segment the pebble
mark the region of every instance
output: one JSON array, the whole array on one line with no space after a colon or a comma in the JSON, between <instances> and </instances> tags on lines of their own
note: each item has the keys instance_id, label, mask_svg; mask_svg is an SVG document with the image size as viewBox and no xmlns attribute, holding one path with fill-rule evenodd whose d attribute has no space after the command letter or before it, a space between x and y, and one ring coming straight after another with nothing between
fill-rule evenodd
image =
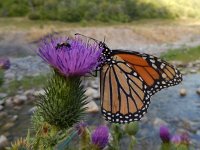
<instances>
[{"instance_id":1,"label":"pebble","mask_svg":"<svg viewBox=\"0 0 200 150\"><path fill-rule=\"evenodd\" d=\"M5 103L5 99L1 99L0 101L0 105L3 105Z\"/></svg>"},{"instance_id":2,"label":"pebble","mask_svg":"<svg viewBox=\"0 0 200 150\"><path fill-rule=\"evenodd\" d=\"M0 110L1 112L4 108L1 104L0 106Z\"/></svg>"},{"instance_id":3,"label":"pebble","mask_svg":"<svg viewBox=\"0 0 200 150\"><path fill-rule=\"evenodd\" d=\"M191 68L190 73L197 73L197 70L196 69L192 69Z\"/></svg>"},{"instance_id":4,"label":"pebble","mask_svg":"<svg viewBox=\"0 0 200 150\"><path fill-rule=\"evenodd\" d=\"M34 89L31 89L24 92L24 94L25 96L30 97L28 96L33 96L35 91Z\"/></svg>"},{"instance_id":5,"label":"pebble","mask_svg":"<svg viewBox=\"0 0 200 150\"><path fill-rule=\"evenodd\" d=\"M0 149L4 149L7 145L8 146L9 143L7 138L5 137L7 136L1 135L0 136Z\"/></svg>"},{"instance_id":6,"label":"pebble","mask_svg":"<svg viewBox=\"0 0 200 150\"><path fill-rule=\"evenodd\" d=\"M5 106L10 107L14 106L13 105L13 99L14 98L10 97L6 99L5 102Z\"/></svg>"},{"instance_id":7,"label":"pebble","mask_svg":"<svg viewBox=\"0 0 200 150\"><path fill-rule=\"evenodd\" d=\"M198 88L196 92L199 96L200 94L200 88Z\"/></svg>"},{"instance_id":8,"label":"pebble","mask_svg":"<svg viewBox=\"0 0 200 150\"><path fill-rule=\"evenodd\" d=\"M196 133L199 137L200 135L200 131L199 129Z\"/></svg>"},{"instance_id":9,"label":"pebble","mask_svg":"<svg viewBox=\"0 0 200 150\"><path fill-rule=\"evenodd\" d=\"M11 119L11 121L16 121L18 119L18 115L14 115Z\"/></svg>"},{"instance_id":10,"label":"pebble","mask_svg":"<svg viewBox=\"0 0 200 150\"><path fill-rule=\"evenodd\" d=\"M155 118L153 122L154 127L156 127L156 128L161 126L162 125L168 126L167 125L169 124L160 118Z\"/></svg>"},{"instance_id":11,"label":"pebble","mask_svg":"<svg viewBox=\"0 0 200 150\"><path fill-rule=\"evenodd\" d=\"M23 95L16 95L13 99L13 103L17 105L21 105L27 100L27 96Z\"/></svg>"},{"instance_id":12,"label":"pebble","mask_svg":"<svg viewBox=\"0 0 200 150\"><path fill-rule=\"evenodd\" d=\"M45 91L43 89L36 91L32 94L37 97L37 96L41 95L45 95Z\"/></svg>"},{"instance_id":13,"label":"pebble","mask_svg":"<svg viewBox=\"0 0 200 150\"><path fill-rule=\"evenodd\" d=\"M14 123L13 122L9 122L5 124L2 128L3 130L7 130L14 126Z\"/></svg>"},{"instance_id":14,"label":"pebble","mask_svg":"<svg viewBox=\"0 0 200 150\"><path fill-rule=\"evenodd\" d=\"M2 111L1 113L0 111L0 119L3 118L5 118L8 114L6 112Z\"/></svg>"},{"instance_id":15,"label":"pebble","mask_svg":"<svg viewBox=\"0 0 200 150\"><path fill-rule=\"evenodd\" d=\"M28 114L32 114L36 111L37 107L35 106L31 108L30 108L28 112Z\"/></svg>"},{"instance_id":16,"label":"pebble","mask_svg":"<svg viewBox=\"0 0 200 150\"><path fill-rule=\"evenodd\" d=\"M0 98L5 98L7 95L7 93L0 93Z\"/></svg>"},{"instance_id":17,"label":"pebble","mask_svg":"<svg viewBox=\"0 0 200 150\"><path fill-rule=\"evenodd\" d=\"M186 89L182 88L182 90L181 88L179 92L180 96L184 97L182 96L186 96L187 92Z\"/></svg>"}]
</instances>

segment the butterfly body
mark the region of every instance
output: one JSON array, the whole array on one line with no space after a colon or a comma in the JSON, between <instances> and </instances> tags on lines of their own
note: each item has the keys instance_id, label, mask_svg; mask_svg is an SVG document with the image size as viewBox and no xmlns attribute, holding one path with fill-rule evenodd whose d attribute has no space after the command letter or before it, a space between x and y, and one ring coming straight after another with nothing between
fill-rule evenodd
<instances>
[{"instance_id":1,"label":"butterfly body","mask_svg":"<svg viewBox=\"0 0 200 150\"><path fill-rule=\"evenodd\" d=\"M150 99L152 95L164 88L178 84L182 81L182 76L178 70L168 63L154 56L147 54L132 51L118 50L111 50L102 42L100 42L100 46L103 47L102 55L100 59L101 63L98 68L100 71L100 80L101 102L102 112L105 117L109 122L120 123L127 123L140 120L147 111L150 103Z\"/></svg>"}]
</instances>

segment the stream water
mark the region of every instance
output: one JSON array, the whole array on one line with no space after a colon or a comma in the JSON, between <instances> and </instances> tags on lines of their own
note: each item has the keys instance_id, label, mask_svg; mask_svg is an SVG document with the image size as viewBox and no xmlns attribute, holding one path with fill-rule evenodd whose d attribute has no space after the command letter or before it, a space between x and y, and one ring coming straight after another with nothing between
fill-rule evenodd
<instances>
[{"instance_id":1,"label":"stream water","mask_svg":"<svg viewBox=\"0 0 200 150\"><path fill-rule=\"evenodd\" d=\"M148 149L158 149L161 142L159 138L159 132L158 134L159 127L154 125L155 118L159 118L166 122L172 133L174 133L178 130L182 129L188 131L193 143L194 147L200 148L200 135L196 133L200 130L200 96L196 94L196 90L200 85L200 74L190 74L185 76L183 81L180 85L169 88L161 91L152 97L152 102L146 115L145 120L140 122L140 129L137 135L138 138L143 140L139 140L137 147L144 149L147 145ZM2 126L12 120L14 114L19 116L14 125L8 129L4 128L1 128L0 133L6 135L10 141L16 140L15 139L20 136L26 136L28 127L31 130L30 122L31 114L29 110L34 104L33 102L29 102L19 109L18 110L11 108L5 110L9 114L0 121ZM96 113L92 114L88 114L86 118L89 125L97 125L101 124L105 122L100 113ZM179 96L179 92L180 88L184 88L187 90L187 94L184 98ZM122 143L122 145L128 143L125 139ZM99 103L99 100L95 102Z\"/></svg>"}]
</instances>

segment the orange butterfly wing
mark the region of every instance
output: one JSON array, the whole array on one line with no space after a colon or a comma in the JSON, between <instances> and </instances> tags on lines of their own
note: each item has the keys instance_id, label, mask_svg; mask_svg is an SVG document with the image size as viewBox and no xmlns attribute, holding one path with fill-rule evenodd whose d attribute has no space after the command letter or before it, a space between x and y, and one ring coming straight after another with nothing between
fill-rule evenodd
<instances>
[{"instance_id":1,"label":"orange butterfly wing","mask_svg":"<svg viewBox=\"0 0 200 150\"><path fill-rule=\"evenodd\" d=\"M133 121L140 120L146 112L150 102L150 97L155 93L163 88L178 84L182 81L182 77L178 70L169 64L153 56L146 54L142 54L135 52L124 52L115 50L112 59L113 59L112 63L108 63L104 65L101 69L100 77L101 87L101 100L102 112L107 120L111 122L120 123L127 123Z\"/></svg>"}]
</instances>

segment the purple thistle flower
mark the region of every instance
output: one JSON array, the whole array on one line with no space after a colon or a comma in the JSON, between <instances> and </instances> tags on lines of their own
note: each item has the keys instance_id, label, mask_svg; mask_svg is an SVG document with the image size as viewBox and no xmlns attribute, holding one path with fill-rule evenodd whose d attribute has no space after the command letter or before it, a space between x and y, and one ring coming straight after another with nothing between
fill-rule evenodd
<instances>
[{"instance_id":1,"label":"purple thistle flower","mask_svg":"<svg viewBox=\"0 0 200 150\"><path fill-rule=\"evenodd\" d=\"M91 42L82 40L80 37L71 38L61 37L57 38L53 37L48 37L50 38L45 38L41 43L37 52L39 56L58 72L65 76L80 76L90 72L98 66L100 62L98 61L101 55L101 53L103 49L99 47L99 44L95 42Z\"/></svg>"},{"instance_id":2,"label":"purple thistle flower","mask_svg":"<svg viewBox=\"0 0 200 150\"><path fill-rule=\"evenodd\" d=\"M79 135L80 135L84 132L86 127L87 127L87 124L84 122L80 122L79 124L75 125L75 129L77 130Z\"/></svg>"},{"instance_id":3,"label":"purple thistle flower","mask_svg":"<svg viewBox=\"0 0 200 150\"><path fill-rule=\"evenodd\" d=\"M174 144L179 145L181 142L181 136L177 134L175 135L173 135L171 139L171 142Z\"/></svg>"},{"instance_id":4,"label":"purple thistle flower","mask_svg":"<svg viewBox=\"0 0 200 150\"><path fill-rule=\"evenodd\" d=\"M95 132L94 130L91 136L92 140L92 143L100 149L102 149L108 144L109 138L109 130L107 126L99 126L99 127L95 129Z\"/></svg>"},{"instance_id":5,"label":"purple thistle flower","mask_svg":"<svg viewBox=\"0 0 200 150\"><path fill-rule=\"evenodd\" d=\"M182 145L183 144L188 145L190 144L190 139L188 133L184 132L186 133L182 133L180 136Z\"/></svg>"},{"instance_id":6,"label":"purple thistle flower","mask_svg":"<svg viewBox=\"0 0 200 150\"><path fill-rule=\"evenodd\" d=\"M162 125L164 126L160 126L160 136L161 140L165 143L168 143L170 140L170 136L171 138L169 130L166 126Z\"/></svg>"},{"instance_id":7,"label":"purple thistle flower","mask_svg":"<svg viewBox=\"0 0 200 150\"><path fill-rule=\"evenodd\" d=\"M10 62L8 58L0 58L0 69L9 69L10 67Z\"/></svg>"}]
</instances>

